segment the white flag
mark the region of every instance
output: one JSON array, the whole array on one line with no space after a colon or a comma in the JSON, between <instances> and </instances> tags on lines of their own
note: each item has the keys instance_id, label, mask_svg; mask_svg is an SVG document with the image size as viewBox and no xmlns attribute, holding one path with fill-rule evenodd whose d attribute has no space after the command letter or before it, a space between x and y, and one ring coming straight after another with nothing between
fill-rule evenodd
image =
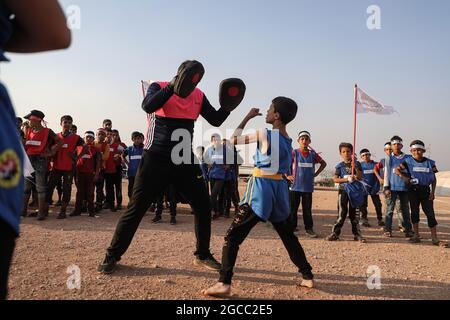
<instances>
[{"instance_id":1,"label":"white flag","mask_svg":"<svg viewBox=\"0 0 450 320\"><path fill-rule=\"evenodd\" d=\"M387 106L374 99L361 89L357 87L356 99L357 107L357 113L368 113L372 112L381 115L390 115L396 112L394 108L390 106Z\"/></svg>"},{"instance_id":2,"label":"white flag","mask_svg":"<svg viewBox=\"0 0 450 320\"><path fill-rule=\"evenodd\" d=\"M155 81L149 80L151 81L142 81L142 87L144 98L147 94L148 89L150 86L150 85Z\"/></svg>"},{"instance_id":3,"label":"white flag","mask_svg":"<svg viewBox=\"0 0 450 320\"><path fill-rule=\"evenodd\" d=\"M33 173L35 172L35 171L31 163L25 150L22 145L23 159L23 174L25 178L31 178Z\"/></svg>"}]
</instances>

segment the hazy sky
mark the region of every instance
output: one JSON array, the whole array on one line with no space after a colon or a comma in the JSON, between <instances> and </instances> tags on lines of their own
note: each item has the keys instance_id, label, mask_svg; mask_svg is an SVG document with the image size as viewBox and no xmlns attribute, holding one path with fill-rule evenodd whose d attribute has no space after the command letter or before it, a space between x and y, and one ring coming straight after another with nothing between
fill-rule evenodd
<instances>
[{"instance_id":1,"label":"hazy sky","mask_svg":"<svg viewBox=\"0 0 450 320\"><path fill-rule=\"evenodd\" d=\"M69 0L60 2L64 8L76 4L81 10L81 30L73 30L73 44L69 50L35 55L9 55L11 62L1 65L1 79L8 87L18 114L24 116L31 108L43 109L52 129L59 130L59 117L64 114L72 114L81 132L98 128L104 118L111 118L126 142L130 141L129 135L135 130L146 131L146 117L140 106L142 99L140 79L170 80L183 59L197 59L205 65L206 74L200 86L214 106L218 106L218 84L226 77L240 77L246 82L248 90L244 102L223 125L222 131L236 127L250 107L258 106L265 112L274 96L284 95L294 98L300 105L299 117L290 125L289 132L294 138L300 130L309 130L313 137L313 145L333 167L338 161L338 143L352 140L353 104L353 88L355 83L379 100L396 108L400 115L389 116L361 115L358 122L359 126L357 148L368 147L379 159L383 154L383 145L394 133L402 136L406 145L418 137L431 147L431 154L441 170L450 170L450 58L450 1L373 0L321 1L220 1ZM368 30L366 23L368 6L373 4L381 7L381 30ZM204 120L198 123L196 134L197 145L202 138L199 133L210 128ZM255 128L264 126L263 118L250 123ZM211 131L204 136L207 141Z\"/></svg>"}]
</instances>

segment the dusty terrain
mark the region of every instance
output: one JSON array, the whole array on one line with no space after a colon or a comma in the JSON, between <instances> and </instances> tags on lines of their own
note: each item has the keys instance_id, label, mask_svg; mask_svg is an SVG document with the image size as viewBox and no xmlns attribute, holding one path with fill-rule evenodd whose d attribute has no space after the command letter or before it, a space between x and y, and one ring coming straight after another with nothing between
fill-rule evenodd
<instances>
[{"instance_id":1,"label":"dusty terrain","mask_svg":"<svg viewBox=\"0 0 450 320\"><path fill-rule=\"evenodd\" d=\"M99 275L96 270L110 241L120 212L116 213L105 211L96 220L85 216L56 221L57 208L53 208L48 220L40 223L33 218L23 219L21 236L18 240L10 276L10 299L204 299L198 292L217 281L217 273L206 271L193 265L194 238L193 217L186 206L180 206L177 226L168 225L168 213L164 214L163 224L151 224L152 213L145 217L129 250L124 257L117 272L110 276ZM314 269L317 283L317 289L304 289L296 286L300 278L272 227L264 224L258 225L241 248L237 263L233 295L233 299L450 299L450 249L432 246L426 224L421 225L423 242L417 245L409 244L400 232L396 232L393 239L383 238L380 229L376 227L361 229L368 240L367 245L352 241L350 223L346 223L341 240L334 243L323 241L336 217L336 193L331 191L317 191L314 196L314 210L315 228L322 238L308 239L302 227L299 233L300 240ZM437 219L440 224L438 229L442 240L450 241L450 198L438 198L436 202ZM213 222L212 252L220 259L224 235L231 222L228 218ZM381 273L381 290L371 290L367 288L367 270L369 266L379 266ZM72 265L78 266L81 273L81 288L69 290L67 284L69 276L67 269ZM370 205L371 224L375 225L374 212ZM300 228L304 224L300 216Z\"/></svg>"}]
</instances>

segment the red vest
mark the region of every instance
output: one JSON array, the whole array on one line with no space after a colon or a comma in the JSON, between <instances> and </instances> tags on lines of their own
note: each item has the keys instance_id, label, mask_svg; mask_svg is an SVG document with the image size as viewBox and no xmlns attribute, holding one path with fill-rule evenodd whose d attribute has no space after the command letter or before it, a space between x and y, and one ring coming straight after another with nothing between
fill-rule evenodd
<instances>
[{"instance_id":1,"label":"red vest","mask_svg":"<svg viewBox=\"0 0 450 320\"><path fill-rule=\"evenodd\" d=\"M46 128L44 128L39 131L40 132L34 133L32 129L28 130L26 137L25 149L28 156L36 155L41 155L45 153L45 150L47 145L50 129Z\"/></svg>"},{"instance_id":2,"label":"red vest","mask_svg":"<svg viewBox=\"0 0 450 320\"><path fill-rule=\"evenodd\" d=\"M87 149L87 153L78 159L77 164L77 171L81 173L95 173L95 155L99 153L99 149L97 148L93 145L88 145ZM77 150L78 157L80 155L83 149L84 148L81 148Z\"/></svg>"},{"instance_id":3,"label":"red vest","mask_svg":"<svg viewBox=\"0 0 450 320\"><path fill-rule=\"evenodd\" d=\"M116 159L113 157L118 154L118 150L117 149L119 145L119 143L114 143L108 146L110 149L109 157L105 164L105 173L116 173Z\"/></svg>"},{"instance_id":4,"label":"red vest","mask_svg":"<svg viewBox=\"0 0 450 320\"><path fill-rule=\"evenodd\" d=\"M200 89L196 88L187 98L182 98L174 94L164 105L164 106L156 111L157 116L169 118L184 119L197 120L201 112L203 102L204 94ZM162 88L166 87L170 82L156 82Z\"/></svg>"},{"instance_id":5,"label":"red vest","mask_svg":"<svg viewBox=\"0 0 450 320\"><path fill-rule=\"evenodd\" d=\"M54 159L53 165L53 169L63 171L72 171L73 165L73 159L70 154L75 152L77 144L80 139L79 135L74 134L70 134L65 137L59 132L58 135L64 142L61 148L57 152Z\"/></svg>"}]
</instances>

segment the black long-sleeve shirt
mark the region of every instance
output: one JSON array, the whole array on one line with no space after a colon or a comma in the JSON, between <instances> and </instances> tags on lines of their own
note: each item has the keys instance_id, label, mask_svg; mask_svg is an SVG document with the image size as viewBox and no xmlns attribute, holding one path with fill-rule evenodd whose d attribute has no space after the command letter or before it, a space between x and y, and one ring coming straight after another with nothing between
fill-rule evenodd
<instances>
[{"instance_id":1,"label":"black long-sleeve shirt","mask_svg":"<svg viewBox=\"0 0 450 320\"><path fill-rule=\"evenodd\" d=\"M150 118L145 149L170 156L173 148L181 142L188 143L184 148L192 149L192 143L195 121L191 119L177 119L157 116L155 112L164 106L164 105L174 94L172 86L167 86L163 88L157 83L152 83L148 89L147 94L142 104L142 108L146 113L150 114ZM204 94L200 115L213 126L218 127L227 119L230 113L222 109L216 110L210 103ZM187 141L182 137L173 136L176 141L172 141L172 135L176 129L178 134L180 129L185 129L188 133L190 140Z\"/></svg>"}]
</instances>

